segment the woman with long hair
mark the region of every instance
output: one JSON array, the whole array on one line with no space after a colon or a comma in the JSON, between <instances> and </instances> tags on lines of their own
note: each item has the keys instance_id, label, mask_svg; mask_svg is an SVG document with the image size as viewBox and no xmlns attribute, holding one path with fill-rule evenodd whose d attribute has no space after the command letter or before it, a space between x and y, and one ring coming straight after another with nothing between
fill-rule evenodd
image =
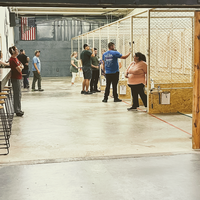
<instances>
[{"instance_id":1,"label":"woman with long hair","mask_svg":"<svg viewBox=\"0 0 200 200\"><path fill-rule=\"evenodd\" d=\"M126 71L126 78L128 78L128 84L131 89L131 90L133 101L132 107L128 108L128 110L137 110L137 108L139 107L139 103L138 96L139 94L141 98L145 107L147 107L147 96L144 91L145 87L145 86L147 83L146 75L147 73L147 68L146 59L145 55L139 52L136 52L134 56L134 60L129 66Z\"/></svg>"},{"instance_id":2,"label":"woman with long hair","mask_svg":"<svg viewBox=\"0 0 200 200\"><path fill-rule=\"evenodd\" d=\"M78 65L77 54L78 56L77 52L73 52L71 55L71 61L70 72L72 73L72 77L71 84L74 85L75 79L77 75L78 71Z\"/></svg>"}]
</instances>

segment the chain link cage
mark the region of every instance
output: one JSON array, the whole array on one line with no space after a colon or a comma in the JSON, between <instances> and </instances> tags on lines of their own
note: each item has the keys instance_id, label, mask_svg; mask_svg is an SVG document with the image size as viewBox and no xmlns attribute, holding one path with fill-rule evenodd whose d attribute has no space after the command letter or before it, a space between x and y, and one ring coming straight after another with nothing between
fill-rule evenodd
<instances>
[{"instance_id":1,"label":"chain link cage","mask_svg":"<svg viewBox=\"0 0 200 200\"><path fill-rule=\"evenodd\" d=\"M193 48L194 16L194 12L185 12L165 11L167 12L160 11L156 11L150 13L150 78L156 83L188 83L192 82L193 56Z\"/></svg>"},{"instance_id":2,"label":"chain link cage","mask_svg":"<svg viewBox=\"0 0 200 200\"><path fill-rule=\"evenodd\" d=\"M121 19L113 23L104 26L92 31L76 37L72 39L72 51L77 51L79 55L83 49L83 44L88 43L93 49L93 47L97 48L99 57L101 58L103 53L108 50L108 43L112 42L116 44L116 50L125 55L128 53L131 46L133 47L133 52L140 52L147 56L146 57L149 69L149 80L153 81L157 84L170 83L191 83L193 80L193 50L194 21L194 10L188 9L187 11L179 9L153 9ZM124 60L118 60L121 66L120 73L122 79L122 75L133 60L133 55Z\"/></svg>"}]
</instances>

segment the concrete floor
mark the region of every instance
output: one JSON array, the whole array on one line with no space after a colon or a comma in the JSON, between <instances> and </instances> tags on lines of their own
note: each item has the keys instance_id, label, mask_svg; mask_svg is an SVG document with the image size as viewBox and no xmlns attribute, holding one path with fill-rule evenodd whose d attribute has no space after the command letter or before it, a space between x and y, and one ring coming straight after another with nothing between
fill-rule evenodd
<instances>
[{"instance_id":1,"label":"concrete floor","mask_svg":"<svg viewBox=\"0 0 200 200\"><path fill-rule=\"evenodd\" d=\"M30 162L34 163L49 162L53 162L57 160L83 160L104 158L131 157L135 155L158 154L167 154L191 152L191 129L191 118L179 114L173 115L163 115L151 116L144 112L127 112L126 108L130 106L124 102L115 104L111 98L107 104L100 102L103 98L103 93L88 96L80 94L81 86L79 82L76 86L70 87L70 78L43 78L42 85L45 90L44 92L30 92L24 91L22 99L22 107L25 112L24 118L15 117L11 139L10 155L0 157L0 164L22 163L25 164Z\"/></svg>"},{"instance_id":2,"label":"concrete floor","mask_svg":"<svg viewBox=\"0 0 200 200\"><path fill-rule=\"evenodd\" d=\"M199 200L200 192L200 181L199 177L200 169L200 156L196 154L185 154L183 155L156 157L149 157L122 159L91 161L84 161L60 163L33 165L4 166L0 167L0 175L1 179L0 190L0 200L53 200L57 199L62 200L144 200Z\"/></svg>"}]
</instances>

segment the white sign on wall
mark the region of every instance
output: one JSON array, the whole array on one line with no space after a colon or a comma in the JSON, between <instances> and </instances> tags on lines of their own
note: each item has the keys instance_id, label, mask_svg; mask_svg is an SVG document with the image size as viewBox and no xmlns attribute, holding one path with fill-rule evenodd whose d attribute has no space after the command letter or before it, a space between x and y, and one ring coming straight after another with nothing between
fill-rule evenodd
<instances>
[{"instance_id":1,"label":"white sign on wall","mask_svg":"<svg viewBox=\"0 0 200 200\"><path fill-rule=\"evenodd\" d=\"M161 104L168 105L166 104L170 104L170 93L169 92L167 93L162 93L161 98Z\"/></svg>"},{"instance_id":2,"label":"white sign on wall","mask_svg":"<svg viewBox=\"0 0 200 200\"><path fill-rule=\"evenodd\" d=\"M121 85L120 88L120 95L126 95L126 85Z\"/></svg>"},{"instance_id":3,"label":"white sign on wall","mask_svg":"<svg viewBox=\"0 0 200 200\"><path fill-rule=\"evenodd\" d=\"M106 79L104 77L101 82L102 86L106 86Z\"/></svg>"}]
</instances>

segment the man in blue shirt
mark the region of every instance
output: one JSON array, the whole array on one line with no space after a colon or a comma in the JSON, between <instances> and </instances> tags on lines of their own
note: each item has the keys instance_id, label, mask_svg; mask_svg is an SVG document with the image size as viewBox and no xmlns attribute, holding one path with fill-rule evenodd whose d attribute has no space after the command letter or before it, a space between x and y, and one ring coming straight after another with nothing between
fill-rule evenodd
<instances>
[{"instance_id":1,"label":"man in blue shirt","mask_svg":"<svg viewBox=\"0 0 200 200\"><path fill-rule=\"evenodd\" d=\"M35 56L33 57L32 64L33 78L32 87L32 91L43 91L45 90L41 89L41 65L39 57L40 55L40 51L38 50L35 51ZM38 90L35 89L35 85L38 80Z\"/></svg>"},{"instance_id":2,"label":"man in blue shirt","mask_svg":"<svg viewBox=\"0 0 200 200\"><path fill-rule=\"evenodd\" d=\"M112 42L111 41L108 45L109 50L103 54L103 70L105 71L106 77L106 86L104 98L104 99L101 101L106 103L107 102L110 91L110 86L112 83L113 91L114 102L120 102L123 101L118 98L117 90L117 87L119 79L119 69L118 58L123 59L124 59L128 58L131 53L126 54L128 55L122 56L122 54L115 50L115 44Z\"/></svg>"}]
</instances>

